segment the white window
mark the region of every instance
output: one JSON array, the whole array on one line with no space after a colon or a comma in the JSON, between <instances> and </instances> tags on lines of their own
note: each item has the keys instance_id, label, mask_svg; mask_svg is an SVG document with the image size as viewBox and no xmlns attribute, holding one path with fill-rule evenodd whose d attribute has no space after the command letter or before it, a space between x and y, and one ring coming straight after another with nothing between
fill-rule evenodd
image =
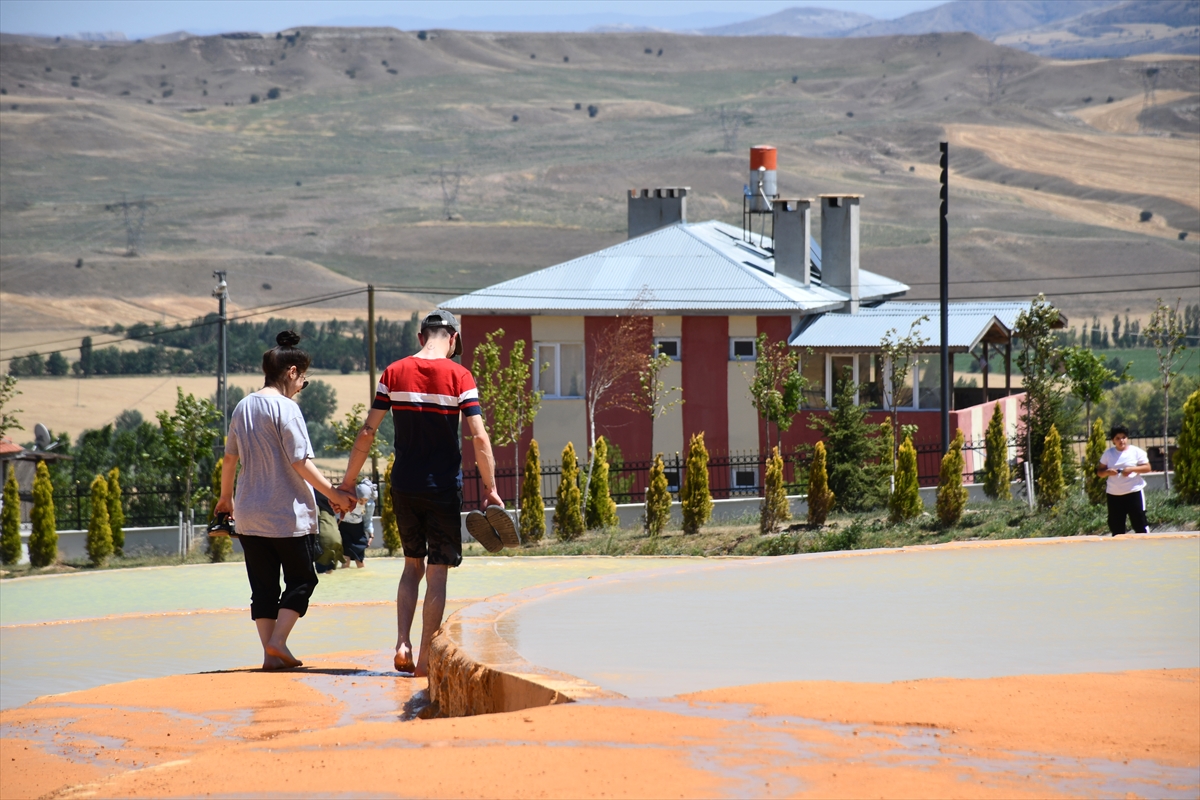
<instances>
[{"instance_id":1,"label":"white window","mask_svg":"<svg viewBox=\"0 0 1200 800\"><path fill-rule=\"evenodd\" d=\"M674 361L681 361L681 339L678 337L660 337L654 339L656 354L661 354L666 355Z\"/></svg>"},{"instance_id":2,"label":"white window","mask_svg":"<svg viewBox=\"0 0 1200 800\"><path fill-rule=\"evenodd\" d=\"M803 403L808 408L832 408L838 382L848 376L856 385L855 403L867 405L872 408L884 408L884 399L886 395L886 374L882 354L814 354L802 357L801 372L808 382ZM913 377L911 372L907 380L909 391L900 391L900 408L912 408L912 395L911 388Z\"/></svg>"},{"instance_id":3,"label":"white window","mask_svg":"<svg viewBox=\"0 0 1200 800\"><path fill-rule=\"evenodd\" d=\"M579 398L583 396L584 388L584 345L580 343L546 343L540 342L535 344L537 355L537 369L542 370L538 378L538 387L546 398Z\"/></svg>"},{"instance_id":4,"label":"white window","mask_svg":"<svg viewBox=\"0 0 1200 800\"><path fill-rule=\"evenodd\" d=\"M729 358L733 361L751 361L756 360L756 342L754 338L750 338L730 337L730 353Z\"/></svg>"},{"instance_id":5,"label":"white window","mask_svg":"<svg viewBox=\"0 0 1200 800\"><path fill-rule=\"evenodd\" d=\"M736 466L732 468L732 492L736 494L756 494L758 490L758 476L757 469L753 467L741 466Z\"/></svg>"}]
</instances>

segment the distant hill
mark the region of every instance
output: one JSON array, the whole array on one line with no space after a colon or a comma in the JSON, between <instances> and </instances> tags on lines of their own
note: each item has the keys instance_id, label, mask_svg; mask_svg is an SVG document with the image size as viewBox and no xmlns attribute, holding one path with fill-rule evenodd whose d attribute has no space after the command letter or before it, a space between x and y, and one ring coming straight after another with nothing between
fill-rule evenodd
<instances>
[{"instance_id":1,"label":"distant hill","mask_svg":"<svg viewBox=\"0 0 1200 800\"><path fill-rule=\"evenodd\" d=\"M851 31L879 21L869 15L821 8L801 7L787 9L773 14L752 20L704 29L698 32L705 35L737 36L780 35L808 37L836 37L845 35Z\"/></svg>"},{"instance_id":2,"label":"distant hill","mask_svg":"<svg viewBox=\"0 0 1200 800\"><path fill-rule=\"evenodd\" d=\"M933 8L909 14L894 20L874 22L849 32L849 36L917 35L936 32L970 32L990 40L1002 34L1036 27L1115 5L1114 0L985 0L955 0Z\"/></svg>"},{"instance_id":3,"label":"distant hill","mask_svg":"<svg viewBox=\"0 0 1200 800\"><path fill-rule=\"evenodd\" d=\"M1050 57L1066 58L1121 57L1146 53L1200 54L1200 0L1130 0L1070 18L1022 31L1011 32L993 39L998 43Z\"/></svg>"}]
</instances>

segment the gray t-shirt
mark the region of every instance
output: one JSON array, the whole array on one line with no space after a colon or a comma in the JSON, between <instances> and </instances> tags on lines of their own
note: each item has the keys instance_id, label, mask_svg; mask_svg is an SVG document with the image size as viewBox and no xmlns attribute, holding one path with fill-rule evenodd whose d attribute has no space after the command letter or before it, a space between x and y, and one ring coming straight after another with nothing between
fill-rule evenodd
<instances>
[{"instance_id":1,"label":"gray t-shirt","mask_svg":"<svg viewBox=\"0 0 1200 800\"><path fill-rule=\"evenodd\" d=\"M237 479L234 501L234 516L238 534L277 538L297 537L317 532L317 509L312 488L295 470L292 464L314 456L303 415L297 403L283 396L252 393L238 403L231 417L226 453L239 456L241 469Z\"/></svg>"}]
</instances>

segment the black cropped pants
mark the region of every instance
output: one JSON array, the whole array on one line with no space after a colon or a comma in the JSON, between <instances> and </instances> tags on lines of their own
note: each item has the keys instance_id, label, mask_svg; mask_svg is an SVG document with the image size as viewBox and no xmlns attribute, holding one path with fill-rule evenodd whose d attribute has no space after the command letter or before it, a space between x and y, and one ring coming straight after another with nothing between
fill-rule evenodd
<instances>
[{"instance_id":1,"label":"black cropped pants","mask_svg":"<svg viewBox=\"0 0 1200 800\"><path fill-rule=\"evenodd\" d=\"M318 583L318 578L314 567L312 547L309 536L279 538L241 535L240 539L245 556L246 569L251 589L251 615L253 619L277 619L279 608L294 610L302 618L307 611L309 600ZM281 569L285 586L281 593L280 578Z\"/></svg>"},{"instance_id":2,"label":"black cropped pants","mask_svg":"<svg viewBox=\"0 0 1200 800\"><path fill-rule=\"evenodd\" d=\"M1119 495L1107 494L1108 524L1112 535L1121 535L1127 533L1126 520L1127 516L1134 533L1148 533L1148 524L1145 506L1144 490L1138 490L1127 494Z\"/></svg>"}]
</instances>

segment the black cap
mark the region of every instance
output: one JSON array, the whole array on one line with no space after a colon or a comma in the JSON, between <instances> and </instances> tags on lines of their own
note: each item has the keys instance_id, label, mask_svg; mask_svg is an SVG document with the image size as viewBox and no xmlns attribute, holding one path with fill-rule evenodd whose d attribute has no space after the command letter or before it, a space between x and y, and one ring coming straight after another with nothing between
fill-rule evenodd
<instances>
[{"instance_id":1,"label":"black cap","mask_svg":"<svg viewBox=\"0 0 1200 800\"><path fill-rule=\"evenodd\" d=\"M462 355L462 338L458 321L451 312L437 309L424 317L421 322L420 329L422 333L428 328L446 328L453 334L459 334L456 341L454 356Z\"/></svg>"}]
</instances>

